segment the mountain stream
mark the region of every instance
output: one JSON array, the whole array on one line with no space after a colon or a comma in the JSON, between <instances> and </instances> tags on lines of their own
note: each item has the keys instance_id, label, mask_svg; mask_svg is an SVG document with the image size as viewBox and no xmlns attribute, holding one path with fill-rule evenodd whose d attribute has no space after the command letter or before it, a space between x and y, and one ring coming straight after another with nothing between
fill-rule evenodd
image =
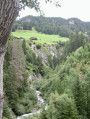
<instances>
[{"instance_id":1,"label":"mountain stream","mask_svg":"<svg viewBox=\"0 0 90 119\"><path fill-rule=\"evenodd\" d=\"M45 111L47 109L47 105L44 100L41 96L41 92L39 90L35 90L35 91L37 95L37 101L38 99L37 104L39 107L41 104L45 104L46 106L45 107ZM17 117L17 119L24 119L24 118L34 114L37 114L41 112L41 109L35 109L31 112L33 113L24 114L20 116ZM33 88L33 85L31 85L31 88Z\"/></svg>"}]
</instances>

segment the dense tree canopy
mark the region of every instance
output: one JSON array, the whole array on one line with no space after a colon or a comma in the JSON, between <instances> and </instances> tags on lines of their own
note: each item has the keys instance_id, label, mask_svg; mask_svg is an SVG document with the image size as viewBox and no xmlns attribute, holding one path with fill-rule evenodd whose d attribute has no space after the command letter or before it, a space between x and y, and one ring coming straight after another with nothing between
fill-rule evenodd
<instances>
[{"instance_id":1,"label":"dense tree canopy","mask_svg":"<svg viewBox=\"0 0 90 119\"><path fill-rule=\"evenodd\" d=\"M20 115L26 113L30 113L37 100L34 90L31 90L27 79L28 79L28 72L24 72L25 70L28 71L32 68L31 72L36 74L34 75L40 74L43 76L45 76L43 80L37 80L36 85L35 83L36 87L40 89L42 93L42 95L48 103L48 108L46 111L44 110L39 119L90 119L90 67L90 45L88 42L84 45L84 36L81 34L75 33L77 34L71 34L70 39L67 43L65 47L65 51L64 53L66 57L66 61L63 60L61 64L56 67L55 67L58 62L55 58L51 59L48 56L48 60L52 61L49 68L44 69L45 65L42 61L40 57L35 55L35 52L32 51L30 46L24 39L23 41L17 40L14 42L10 40L11 45L10 49L7 49L7 53L5 57L4 70L4 90L6 94L6 100L8 103L8 105L16 115ZM4 56L8 39L8 37L11 31L13 24L15 20L18 15L19 10L25 8L25 6L32 8L41 13L39 0L6 0L2 0L4 1L0 1L0 5L2 17L0 20L0 119L2 119L3 102L4 98L3 93L3 66ZM19 70L24 69L25 67L25 69L20 77L20 74L18 77L18 74ZM52 4L52 0L43 0L46 2L51 2ZM37 45L37 49L43 48L41 46ZM55 2L56 6L60 6L58 2ZM4 107L4 111L5 113L8 107ZM16 68L16 64L18 65L20 69ZM12 119L7 116L9 115L4 115L7 118ZM21 48L20 46L19 42L22 42ZM26 64L24 68L22 68L25 62ZM20 29L23 27L17 25ZM50 33L51 28L47 31ZM21 58L23 62L19 62ZM6 8L9 4L9 6L6 10ZM67 31L63 28L64 31L66 32ZM12 53L13 49L14 51L12 55ZM16 57L16 56L20 56L20 57ZM73 29L73 27L70 28ZM15 51L16 48L16 53ZM26 62L23 61L25 60ZM16 72L17 69L17 74ZM43 71L46 70L48 71Z\"/></svg>"},{"instance_id":2,"label":"dense tree canopy","mask_svg":"<svg viewBox=\"0 0 90 119\"><path fill-rule=\"evenodd\" d=\"M4 0L3 1L1 0L0 3L0 88L1 86L0 91L0 119L2 119L3 102L4 101L3 86L3 67L4 57L6 49L8 38L11 31L13 25L16 19L16 18L18 15L20 9L25 8L25 6L27 6L31 8L35 8L35 10L40 11L40 8L38 0L6 0L8 1ZM46 2L50 2L50 0L46 0ZM58 5L57 3L56 5Z\"/></svg>"}]
</instances>

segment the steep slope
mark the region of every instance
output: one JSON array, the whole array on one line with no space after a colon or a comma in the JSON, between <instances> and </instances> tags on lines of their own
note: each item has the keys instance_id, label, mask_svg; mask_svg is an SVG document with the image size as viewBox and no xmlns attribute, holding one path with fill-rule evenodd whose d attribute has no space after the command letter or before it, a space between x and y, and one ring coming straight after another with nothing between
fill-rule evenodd
<instances>
[{"instance_id":1,"label":"steep slope","mask_svg":"<svg viewBox=\"0 0 90 119\"><path fill-rule=\"evenodd\" d=\"M79 34L73 36L71 40L67 42L67 45L65 45L60 42L53 44L43 44L35 43L30 41L24 40L18 39L20 40L11 39L8 46L4 64L4 83L5 101L3 117L3 119L7 118L10 119L14 118L13 115L19 116L25 114L32 113L33 109L36 107L37 101L37 96L34 89L30 88L30 84L33 84L36 88L42 92L40 95L46 101L48 106L47 110L43 109L42 114L41 112L39 116L35 115L35 117L35 118L40 119L52 119L52 117L56 119L89 119L90 117L90 63L90 46L89 42L86 41L80 32ZM63 61L63 57L61 63L61 57L64 49L64 45L67 51L67 49L69 50L66 55L67 56Z\"/></svg>"},{"instance_id":2,"label":"steep slope","mask_svg":"<svg viewBox=\"0 0 90 119\"><path fill-rule=\"evenodd\" d=\"M15 68L17 72L18 81L19 80L23 80L23 76L22 78L23 72L25 72L26 59L23 51L22 44L22 40L14 40L10 43L12 58L12 63L13 63Z\"/></svg>"},{"instance_id":3,"label":"steep slope","mask_svg":"<svg viewBox=\"0 0 90 119\"><path fill-rule=\"evenodd\" d=\"M60 119L64 118L64 119L68 118L75 119L79 119L83 118L88 119L90 118L90 112L89 114L90 108L90 92L89 94L90 88L90 44L88 44L83 47L81 47L75 52L68 56L67 57L66 61L63 61L59 66L58 65L54 71L49 71L43 80L39 81L35 84L37 89L40 89L45 100L49 103L47 111L44 110L38 118L41 119L43 117L47 119L54 117L58 119Z\"/></svg>"},{"instance_id":4,"label":"steep slope","mask_svg":"<svg viewBox=\"0 0 90 119\"><path fill-rule=\"evenodd\" d=\"M3 119L6 117L10 119L15 118L14 115L20 115L31 112L35 106L37 102L37 97L34 89L30 88L30 83L32 83L32 81L35 81L42 78L51 68L55 68L56 64L54 64L53 59L54 55L55 56L57 60L57 57L59 50L56 49L56 46L46 44L45 43L43 47L43 44L31 44L31 42L20 39L18 40L13 39L9 40L7 51L5 56L4 69L4 84L5 100L4 111L3 115ZM52 57L51 58L49 61L48 56ZM50 65L50 62L52 62L52 65ZM45 61L44 59L46 59L46 63ZM39 49L37 48L42 47ZM52 67L49 67L50 66Z\"/></svg>"},{"instance_id":5,"label":"steep slope","mask_svg":"<svg viewBox=\"0 0 90 119\"><path fill-rule=\"evenodd\" d=\"M52 61L53 59L54 58L55 58L59 60L59 57L61 57L64 47L59 45L59 43L53 45L51 44L52 45L48 44L35 44L32 42L30 47L31 47L34 52L35 52L37 56L39 56L46 65L50 66L49 58L50 56ZM38 48L39 45L40 48Z\"/></svg>"},{"instance_id":6,"label":"steep slope","mask_svg":"<svg viewBox=\"0 0 90 119\"><path fill-rule=\"evenodd\" d=\"M4 84L5 100L3 116L3 119L5 119L5 117L9 119L11 119L16 118L12 115L16 114L14 115L20 115L22 114L31 112L32 108L33 109L37 102L37 97L35 91L35 90L30 88L30 85L28 80L29 74L28 70L26 68L26 57L23 50L22 45L23 41L21 40L13 40L13 39L9 41L7 51L5 56L4 69Z\"/></svg>"}]
</instances>

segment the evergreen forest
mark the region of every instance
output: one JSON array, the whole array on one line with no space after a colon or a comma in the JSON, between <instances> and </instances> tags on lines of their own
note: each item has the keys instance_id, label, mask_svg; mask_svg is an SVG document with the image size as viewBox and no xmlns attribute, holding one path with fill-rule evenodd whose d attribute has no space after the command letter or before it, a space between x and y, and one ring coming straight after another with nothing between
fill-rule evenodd
<instances>
[{"instance_id":1,"label":"evergreen forest","mask_svg":"<svg viewBox=\"0 0 90 119\"><path fill-rule=\"evenodd\" d=\"M84 22L76 18L65 19L61 18L54 18L40 17L28 16L16 21L13 27L12 32L9 38L7 50L5 55L4 66L4 93L5 97L3 113L3 119L90 119L90 22ZM52 37L53 34L61 38L65 37L69 40L63 41L64 40L53 41L53 43L45 42L37 42L38 38L33 40L29 39L25 39L20 32L27 34L28 31L47 35L48 33ZM41 40L43 41L43 37ZM18 32L18 37L17 35Z\"/></svg>"}]
</instances>

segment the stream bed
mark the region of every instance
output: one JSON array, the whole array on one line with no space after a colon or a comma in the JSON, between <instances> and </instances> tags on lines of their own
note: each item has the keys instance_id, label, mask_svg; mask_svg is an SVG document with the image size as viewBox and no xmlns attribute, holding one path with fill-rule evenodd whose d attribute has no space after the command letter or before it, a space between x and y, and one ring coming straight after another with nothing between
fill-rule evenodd
<instances>
[{"instance_id":1,"label":"stream bed","mask_svg":"<svg viewBox=\"0 0 90 119\"><path fill-rule=\"evenodd\" d=\"M45 109L47 109L47 105L44 100L41 96L41 92L39 90L35 90L37 97L37 106L41 106L41 104L45 104L45 106L46 104ZM24 119L24 117L27 117L31 115L40 113L41 111L41 109L39 109L35 108L31 113L25 114L22 115L17 117L17 119ZM31 85L31 88L33 88L33 85Z\"/></svg>"}]
</instances>

